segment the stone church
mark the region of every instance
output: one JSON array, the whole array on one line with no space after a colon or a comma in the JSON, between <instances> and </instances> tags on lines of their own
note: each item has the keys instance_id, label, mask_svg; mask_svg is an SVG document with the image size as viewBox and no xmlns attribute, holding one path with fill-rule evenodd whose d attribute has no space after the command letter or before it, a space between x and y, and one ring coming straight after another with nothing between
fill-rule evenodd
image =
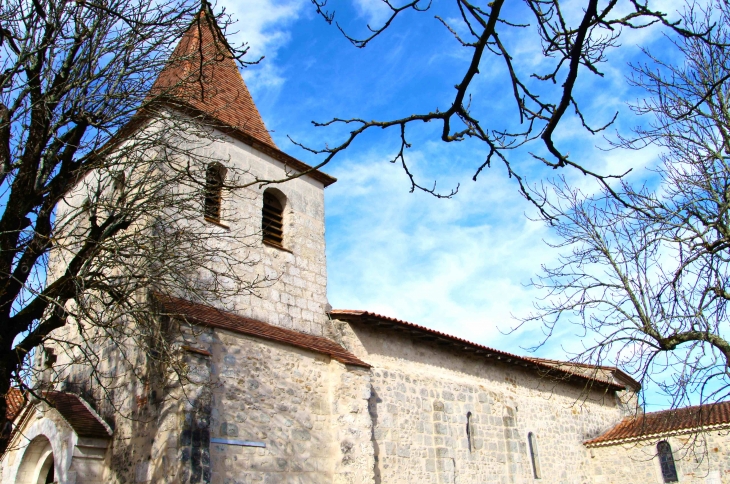
<instances>
[{"instance_id":1,"label":"stone church","mask_svg":"<svg viewBox=\"0 0 730 484\"><path fill-rule=\"evenodd\" d=\"M307 174L274 187L251 187L243 209L263 227L255 252L261 264L279 277L259 298L242 298L229 310L156 293L150 301L180 325L178 349L191 371L184 398L160 403L143 388L131 388L121 401L122 407L139 418L111 418L103 412L104 396L83 394L63 385L45 391L43 400L26 399L17 390L8 396L13 428L10 447L0 462L3 483L35 484L162 483L272 484L521 483L730 483L730 403L635 416L634 411L640 384L617 368L582 365L510 354L412 323L362 310L331 309L326 296L324 190L336 180L281 151L271 138L233 60L224 56L215 62L216 96L204 102L188 99L186 109L206 114L222 133L216 147L222 164L238 164L270 178L281 178L294 171ZM219 31L192 29L181 39L178 49L195 49L212 41ZM216 229L222 227L220 198L213 197L199 216ZM180 73L168 68L157 82L166 83Z\"/></svg>"}]
</instances>

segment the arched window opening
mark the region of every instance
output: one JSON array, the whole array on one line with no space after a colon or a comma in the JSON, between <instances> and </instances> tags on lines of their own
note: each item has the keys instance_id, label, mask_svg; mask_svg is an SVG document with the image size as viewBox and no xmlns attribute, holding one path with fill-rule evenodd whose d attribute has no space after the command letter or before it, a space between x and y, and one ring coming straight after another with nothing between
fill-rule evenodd
<instances>
[{"instance_id":1,"label":"arched window opening","mask_svg":"<svg viewBox=\"0 0 730 484\"><path fill-rule=\"evenodd\" d=\"M472 413L469 411L466 416L466 431L468 448L469 452L473 452L473 431L471 419L472 419Z\"/></svg>"},{"instance_id":2,"label":"arched window opening","mask_svg":"<svg viewBox=\"0 0 730 484\"><path fill-rule=\"evenodd\" d=\"M264 243L270 244L279 247L283 247L283 205L279 198L270 191L272 190L265 190L264 195L262 217L262 230Z\"/></svg>"},{"instance_id":3,"label":"arched window opening","mask_svg":"<svg viewBox=\"0 0 730 484\"><path fill-rule=\"evenodd\" d=\"M541 471L539 461L538 449L537 444L536 438L532 432L528 432L528 443L533 473L535 479L541 479Z\"/></svg>"},{"instance_id":4,"label":"arched window opening","mask_svg":"<svg viewBox=\"0 0 730 484\"><path fill-rule=\"evenodd\" d=\"M208 166L206 173L205 197L204 212L205 219L215 222L220 222L221 213L222 190L224 182L226 169L221 164L217 163L213 163Z\"/></svg>"},{"instance_id":5,"label":"arched window opening","mask_svg":"<svg viewBox=\"0 0 730 484\"><path fill-rule=\"evenodd\" d=\"M667 441L660 441L657 445L657 453L663 478L663 482L667 483L672 482L678 482L678 478L675 464L671 447Z\"/></svg>"}]
</instances>

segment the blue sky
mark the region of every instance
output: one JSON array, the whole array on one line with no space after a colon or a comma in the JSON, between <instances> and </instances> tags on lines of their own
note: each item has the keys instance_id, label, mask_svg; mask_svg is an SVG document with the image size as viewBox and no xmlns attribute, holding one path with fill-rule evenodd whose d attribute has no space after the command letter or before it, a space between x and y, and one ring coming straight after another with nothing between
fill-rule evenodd
<instances>
[{"instance_id":1,"label":"blue sky","mask_svg":"<svg viewBox=\"0 0 730 484\"><path fill-rule=\"evenodd\" d=\"M423 184L435 182L446 191L460 183L459 195L444 201L423 193L410 193L407 178L399 166L388 163L398 143L396 130L367 134L323 170L340 179L326 190L328 297L334 308L363 309L403 319L507 351L523 354L543 337L540 327L524 327L510 334L503 334L517 323L511 315L526 315L538 294L524 285L545 265L555 260L558 253L543 242L553 237L543 222L529 220L536 212L518 193L516 183L507 178L505 169L497 162L474 183L470 178L487 153L479 143L444 144L438 140L439 125L421 125L408 137L414 146L406 153L411 167ZM251 57L266 56L261 63L242 72L260 111L279 148L313 165L318 159L291 144L286 135L312 147L341 142L343 131L313 127L310 122L350 116L383 120L446 107L470 59L469 52L461 48L433 16L454 19L453 2L435 2L430 12L409 14L395 23L392 30L365 49L357 49L317 15L308 0L227 0L221 3L238 21L234 41L250 43ZM584 76L577 90L594 125L604 124L618 110L621 130L639 123L625 104L639 95L626 84L627 62L642 58L638 45L657 47L662 40L659 29L625 33L621 49L609 53L610 64L604 64L605 78ZM598 172L620 173L633 166L636 177L645 177L647 168L657 161L657 151L628 152L602 151L595 146L607 146L601 137L592 137L570 118L555 136L562 148ZM501 66L489 58L472 86L474 109L482 120L494 120L494 126L518 126L513 101L505 85ZM379 0L355 0L351 2L330 2L338 17L352 33L364 32L365 24L383 19ZM516 63L533 70L544 65L533 31L525 30L503 39L516 55ZM581 347L574 328L566 326L537 355L564 359L567 351ZM510 153L510 161L528 181L536 182L556 174L542 167L525 151ZM563 172L571 184L592 190L591 182L575 173ZM514 11L512 19L520 20L524 12ZM566 2L568 11L579 2Z\"/></svg>"}]
</instances>

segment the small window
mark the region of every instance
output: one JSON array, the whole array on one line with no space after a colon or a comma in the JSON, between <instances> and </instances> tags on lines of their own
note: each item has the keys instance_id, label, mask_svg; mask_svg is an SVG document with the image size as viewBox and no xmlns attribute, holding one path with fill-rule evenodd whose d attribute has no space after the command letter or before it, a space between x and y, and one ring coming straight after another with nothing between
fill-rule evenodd
<instances>
[{"instance_id":1,"label":"small window","mask_svg":"<svg viewBox=\"0 0 730 484\"><path fill-rule=\"evenodd\" d=\"M57 360L57 356L52 348L44 347L43 350L44 356L43 360L43 364L45 368L51 368L55 364Z\"/></svg>"},{"instance_id":2,"label":"small window","mask_svg":"<svg viewBox=\"0 0 730 484\"><path fill-rule=\"evenodd\" d=\"M264 195L262 217L262 224L263 242L283 248L283 205L279 198L273 194L271 190L265 190Z\"/></svg>"},{"instance_id":3,"label":"small window","mask_svg":"<svg viewBox=\"0 0 730 484\"><path fill-rule=\"evenodd\" d=\"M472 413L467 411L466 420L466 432L468 448L469 452L473 452L473 436L472 417Z\"/></svg>"},{"instance_id":4,"label":"small window","mask_svg":"<svg viewBox=\"0 0 730 484\"><path fill-rule=\"evenodd\" d=\"M125 185L126 181L124 172L119 172L114 174L112 178L112 203L122 205L125 203Z\"/></svg>"},{"instance_id":5,"label":"small window","mask_svg":"<svg viewBox=\"0 0 730 484\"><path fill-rule=\"evenodd\" d=\"M221 213L222 190L225 177L225 169L220 163L213 163L208 166L206 173L205 197L204 212L205 218L215 222L220 222Z\"/></svg>"},{"instance_id":6,"label":"small window","mask_svg":"<svg viewBox=\"0 0 730 484\"><path fill-rule=\"evenodd\" d=\"M536 438L531 431L528 435L528 442L530 455L534 478L537 479L541 479L541 471L539 461L538 450Z\"/></svg>"},{"instance_id":7,"label":"small window","mask_svg":"<svg viewBox=\"0 0 730 484\"><path fill-rule=\"evenodd\" d=\"M114 174L112 178L112 190L115 194L119 195L124 190L125 184L125 176L124 172L119 172Z\"/></svg>"},{"instance_id":8,"label":"small window","mask_svg":"<svg viewBox=\"0 0 730 484\"><path fill-rule=\"evenodd\" d=\"M667 441L660 441L657 445L657 453L663 478L663 482L667 483L672 482L678 482L678 477L671 447Z\"/></svg>"}]
</instances>

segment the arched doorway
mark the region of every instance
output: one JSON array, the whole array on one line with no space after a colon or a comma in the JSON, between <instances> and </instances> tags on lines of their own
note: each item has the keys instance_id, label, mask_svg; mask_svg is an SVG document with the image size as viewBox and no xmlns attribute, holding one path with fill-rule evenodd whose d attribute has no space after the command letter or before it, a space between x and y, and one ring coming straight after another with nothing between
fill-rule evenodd
<instances>
[{"instance_id":1,"label":"arched doorway","mask_svg":"<svg viewBox=\"0 0 730 484\"><path fill-rule=\"evenodd\" d=\"M54 457L52 451L46 458L39 472L37 484L53 484L55 481L55 472Z\"/></svg>"},{"instance_id":2,"label":"arched doorway","mask_svg":"<svg viewBox=\"0 0 730 484\"><path fill-rule=\"evenodd\" d=\"M55 470L53 450L50 442L46 436L39 435L29 443L23 455L16 478L16 484L51 484L55 482Z\"/></svg>"}]
</instances>

